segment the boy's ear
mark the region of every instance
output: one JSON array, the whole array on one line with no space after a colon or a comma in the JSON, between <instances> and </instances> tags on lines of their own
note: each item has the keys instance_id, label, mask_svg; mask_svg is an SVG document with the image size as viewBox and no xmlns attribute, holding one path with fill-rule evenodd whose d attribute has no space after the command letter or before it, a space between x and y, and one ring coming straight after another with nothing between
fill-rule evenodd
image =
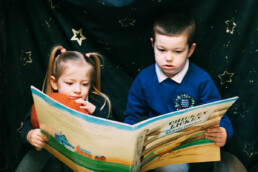
<instances>
[{"instance_id":1,"label":"boy's ear","mask_svg":"<svg viewBox=\"0 0 258 172\"><path fill-rule=\"evenodd\" d=\"M190 58L190 57L193 53L196 47L196 43L193 43L191 46L187 57Z\"/></svg>"},{"instance_id":2,"label":"boy's ear","mask_svg":"<svg viewBox=\"0 0 258 172\"><path fill-rule=\"evenodd\" d=\"M57 83L57 82L54 76L50 76L50 82L51 86L53 89L54 90L58 90Z\"/></svg>"},{"instance_id":3,"label":"boy's ear","mask_svg":"<svg viewBox=\"0 0 258 172\"><path fill-rule=\"evenodd\" d=\"M153 37L151 37L150 40L152 44L152 47L154 47Z\"/></svg>"}]
</instances>

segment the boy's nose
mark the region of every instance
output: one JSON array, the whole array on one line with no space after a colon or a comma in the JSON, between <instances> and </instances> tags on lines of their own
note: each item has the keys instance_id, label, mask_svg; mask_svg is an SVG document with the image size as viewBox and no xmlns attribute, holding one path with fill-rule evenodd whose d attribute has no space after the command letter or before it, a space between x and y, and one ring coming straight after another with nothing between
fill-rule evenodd
<instances>
[{"instance_id":1,"label":"boy's nose","mask_svg":"<svg viewBox=\"0 0 258 172\"><path fill-rule=\"evenodd\" d=\"M173 59L173 55L170 53L169 52L166 56L166 60L168 61L172 61Z\"/></svg>"}]
</instances>

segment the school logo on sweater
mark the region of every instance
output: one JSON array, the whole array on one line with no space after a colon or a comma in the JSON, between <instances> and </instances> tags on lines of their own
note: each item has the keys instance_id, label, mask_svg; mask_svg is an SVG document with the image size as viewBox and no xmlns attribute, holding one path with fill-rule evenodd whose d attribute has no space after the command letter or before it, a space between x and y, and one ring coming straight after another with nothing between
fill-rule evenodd
<instances>
[{"instance_id":1,"label":"school logo on sweater","mask_svg":"<svg viewBox=\"0 0 258 172\"><path fill-rule=\"evenodd\" d=\"M187 108L192 107L194 106L195 102L195 101L192 97L187 94L181 94L177 96L175 103L175 108L178 110Z\"/></svg>"}]
</instances>

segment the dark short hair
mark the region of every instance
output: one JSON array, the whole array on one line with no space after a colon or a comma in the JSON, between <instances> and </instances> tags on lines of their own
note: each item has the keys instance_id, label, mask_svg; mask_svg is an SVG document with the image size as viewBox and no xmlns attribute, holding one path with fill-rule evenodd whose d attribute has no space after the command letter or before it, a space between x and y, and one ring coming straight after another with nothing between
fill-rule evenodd
<instances>
[{"instance_id":1,"label":"dark short hair","mask_svg":"<svg viewBox=\"0 0 258 172\"><path fill-rule=\"evenodd\" d=\"M155 34L157 33L159 34L171 36L178 35L186 31L188 34L188 44L190 48L193 42L194 44L195 39L195 35L196 25L194 17L187 11L189 10L183 9L183 11L180 7L180 9L169 9L161 10L156 17L153 27L153 38L155 42Z\"/></svg>"}]
</instances>

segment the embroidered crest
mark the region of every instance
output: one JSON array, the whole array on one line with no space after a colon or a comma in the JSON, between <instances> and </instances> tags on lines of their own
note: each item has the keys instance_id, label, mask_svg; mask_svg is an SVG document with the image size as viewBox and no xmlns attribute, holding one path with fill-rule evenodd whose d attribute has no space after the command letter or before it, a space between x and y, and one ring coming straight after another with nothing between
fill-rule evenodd
<instances>
[{"instance_id":1,"label":"embroidered crest","mask_svg":"<svg viewBox=\"0 0 258 172\"><path fill-rule=\"evenodd\" d=\"M175 103L175 108L178 110L187 108L192 107L194 106L195 102L195 101L192 97L187 94L181 94L177 96Z\"/></svg>"}]
</instances>

